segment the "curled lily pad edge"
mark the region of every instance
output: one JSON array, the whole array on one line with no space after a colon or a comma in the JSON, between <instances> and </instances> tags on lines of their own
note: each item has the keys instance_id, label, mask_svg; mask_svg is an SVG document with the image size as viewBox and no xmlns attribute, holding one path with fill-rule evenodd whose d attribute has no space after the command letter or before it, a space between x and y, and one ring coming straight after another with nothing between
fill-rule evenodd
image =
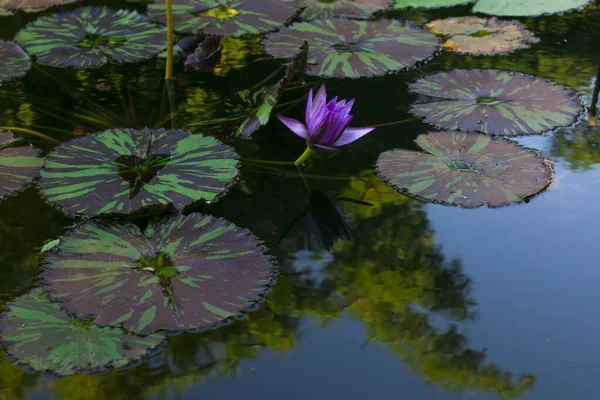
<instances>
[{"instance_id":1,"label":"curled lily pad edge","mask_svg":"<svg viewBox=\"0 0 600 400\"><path fill-rule=\"evenodd\" d=\"M467 207L452 203L449 203L433 199L428 199L410 192L404 188L399 188L391 182L391 179L385 176L379 167L379 159L384 152L399 150L410 152L414 152L431 155L431 154L422 149L417 145L417 149L411 149L395 148L386 150L380 154L374 168L374 173L375 177L380 179L391 188L395 190L400 194L425 204L432 204L463 209L483 209L481 208L497 209L506 207L517 204L527 203L532 199L542 195L556 180L554 164L551 159L544 156L541 150L528 147L516 141L506 137L489 135L479 132L451 131L447 130L445 131L431 131L424 133L418 136L434 133L446 132L447 134L460 133L475 135L483 135L488 137L492 140L503 140L531 153L549 169L550 174L550 178L544 188L537 192L518 201L509 202L505 204L497 206L493 206L486 204L474 207Z\"/></svg>"}]
</instances>

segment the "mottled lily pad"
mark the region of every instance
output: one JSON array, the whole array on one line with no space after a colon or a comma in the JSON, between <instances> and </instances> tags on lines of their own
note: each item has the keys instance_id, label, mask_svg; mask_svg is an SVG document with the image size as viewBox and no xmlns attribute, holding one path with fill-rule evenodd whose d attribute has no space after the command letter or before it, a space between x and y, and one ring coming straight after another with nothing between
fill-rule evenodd
<instances>
[{"instance_id":1,"label":"mottled lily pad","mask_svg":"<svg viewBox=\"0 0 600 400\"><path fill-rule=\"evenodd\" d=\"M104 7L85 7L71 11L54 14L39 18L17 33L16 39L40 64L58 67L97 68L109 62L132 62L154 57L166 47L166 29L148 20L135 11L115 10Z\"/></svg>"},{"instance_id":2,"label":"mottled lily pad","mask_svg":"<svg viewBox=\"0 0 600 400\"><path fill-rule=\"evenodd\" d=\"M31 67L30 57L17 43L9 41L0 41L0 81L7 81L15 78L24 76Z\"/></svg>"},{"instance_id":3,"label":"mottled lily pad","mask_svg":"<svg viewBox=\"0 0 600 400\"><path fill-rule=\"evenodd\" d=\"M237 136L248 138L257 130L268 123L273 110L289 84L295 80L302 79L307 68L308 47L306 43L299 49L299 53L290 62L282 79L272 85L244 90L237 93L235 97L225 103L227 117L212 119L189 125L197 127L203 131L208 131L212 133L225 134L233 133Z\"/></svg>"},{"instance_id":4,"label":"mottled lily pad","mask_svg":"<svg viewBox=\"0 0 600 400\"><path fill-rule=\"evenodd\" d=\"M59 304L51 301L42 288L36 288L8 304L7 310L0 318L0 337L8 353L19 361L38 371L48 370L63 375L85 372L101 372L111 368L119 368L139 359L147 354L149 350L161 344L166 337L156 334L144 337L131 334L122 329L109 327L101 328L94 325L92 319L83 321L72 318Z\"/></svg>"},{"instance_id":5,"label":"mottled lily pad","mask_svg":"<svg viewBox=\"0 0 600 400\"><path fill-rule=\"evenodd\" d=\"M419 80L410 87L413 92L433 98L432 101L413 105L410 111L416 115L425 117L425 121L443 129L483 132L487 134L508 136L536 134L573 124L584 110L575 91L541 78L505 71L487 70L457 70L437 73Z\"/></svg>"},{"instance_id":6,"label":"mottled lily pad","mask_svg":"<svg viewBox=\"0 0 600 400\"><path fill-rule=\"evenodd\" d=\"M28 12L39 11L56 6L61 5L72 3L79 0L0 0L0 10L6 10L10 13L18 10L22 10Z\"/></svg>"},{"instance_id":7,"label":"mottled lily pad","mask_svg":"<svg viewBox=\"0 0 600 400\"><path fill-rule=\"evenodd\" d=\"M143 234L134 224L103 224L91 222L63 236L57 250L46 258L47 270L42 275L43 282L51 293L50 298L59 301L71 312L80 318L95 317L98 325L120 327L142 335L162 330L188 330L208 327L238 314L258 301L267 288L273 272L270 257L264 254L265 248L248 230L239 228L225 220L198 214L192 214L186 217L179 215L163 221L151 222Z\"/></svg>"},{"instance_id":8,"label":"mottled lily pad","mask_svg":"<svg viewBox=\"0 0 600 400\"><path fill-rule=\"evenodd\" d=\"M173 0L173 18L175 30L182 32L195 32L202 31L207 34L217 35L240 36L246 34L259 34L277 29L282 26L296 13L297 9L294 0ZM150 18L166 25L165 0L156 0L154 4L148 5L148 14Z\"/></svg>"},{"instance_id":9,"label":"mottled lily pad","mask_svg":"<svg viewBox=\"0 0 600 400\"><path fill-rule=\"evenodd\" d=\"M478 0L473 11L492 15L503 16L536 16L544 14L552 14L559 13L584 7L592 3L593 0L502 0Z\"/></svg>"},{"instance_id":10,"label":"mottled lily pad","mask_svg":"<svg viewBox=\"0 0 600 400\"><path fill-rule=\"evenodd\" d=\"M451 37L442 46L456 53L478 55L488 55L508 53L515 50L528 48L532 44L540 41L518 21L501 21L495 18L488 19L475 17L455 17L429 22L426 26L432 33Z\"/></svg>"},{"instance_id":11,"label":"mottled lily pad","mask_svg":"<svg viewBox=\"0 0 600 400\"><path fill-rule=\"evenodd\" d=\"M188 55L184 64L186 71L198 71L205 72L212 71L214 68L220 61L222 57L222 50L223 48L221 44L222 36L216 35L210 36L200 43L194 51Z\"/></svg>"},{"instance_id":12,"label":"mottled lily pad","mask_svg":"<svg viewBox=\"0 0 600 400\"><path fill-rule=\"evenodd\" d=\"M521 201L542 191L550 184L553 169L536 151L520 147L517 143L501 138L494 138L476 133L436 132L418 136L415 143L426 152L418 152L400 149L388 151L381 154L377 163L379 172L389 184L399 190L428 201L471 208L487 205L495 207Z\"/></svg>"},{"instance_id":13,"label":"mottled lily pad","mask_svg":"<svg viewBox=\"0 0 600 400\"><path fill-rule=\"evenodd\" d=\"M324 19L336 17L357 18L357 19L370 18L373 13L387 8L391 6L394 0L337 0L333 1L311 0L299 0L297 5L303 9L301 16L304 20L309 21L316 19Z\"/></svg>"},{"instance_id":14,"label":"mottled lily pad","mask_svg":"<svg viewBox=\"0 0 600 400\"><path fill-rule=\"evenodd\" d=\"M237 177L238 156L230 147L213 138L180 130L154 130L113 129L75 139L62 145L47 157L39 182L42 195L51 202L72 214L90 217L100 214L129 214L149 207L170 205L179 210L198 200L212 201L224 192Z\"/></svg>"},{"instance_id":15,"label":"mottled lily pad","mask_svg":"<svg viewBox=\"0 0 600 400\"><path fill-rule=\"evenodd\" d=\"M405 23L398 20L380 20L372 21L337 19L329 19L294 24L268 36L263 43L267 53L277 58L289 58L294 56L301 44L306 40L311 48L308 57L309 67L306 74L327 77L345 77L349 78L368 77L384 75L392 71L398 71L415 66L418 62L426 60L431 57L439 47L441 41L428 31L420 28L413 23Z\"/></svg>"},{"instance_id":16,"label":"mottled lily pad","mask_svg":"<svg viewBox=\"0 0 600 400\"><path fill-rule=\"evenodd\" d=\"M467 4L472 3L476 0L396 0L393 8L405 8L409 7L420 8L428 8L447 7Z\"/></svg>"},{"instance_id":17,"label":"mottled lily pad","mask_svg":"<svg viewBox=\"0 0 600 400\"><path fill-rule=\"evenodd\" d=\"M12 132L0 131L0 199L21 189L28 184L39 175L39 171L44 162L43 159L38 157L40 150L30 146L24 147L5 148L18 140L13 136Z\"/></svg>"}]
</instances>

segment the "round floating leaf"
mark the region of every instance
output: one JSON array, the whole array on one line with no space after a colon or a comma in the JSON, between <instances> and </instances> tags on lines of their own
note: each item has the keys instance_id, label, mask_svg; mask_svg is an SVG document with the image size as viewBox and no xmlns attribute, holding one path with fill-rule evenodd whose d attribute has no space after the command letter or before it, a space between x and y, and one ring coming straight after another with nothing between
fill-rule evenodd
<instances>
[{"instance_id":1,"label":"round floating leaf","mask_svg":"<svg viewBox=\"0 0 600 400\"><path fill-rule=\"evenodd\" d=\"M51 298L62 302L64 307L79 317L95 316L97 325L121 327L140 334L147 334L160 330L189 330L211 326L225 319L239 314L260 299L272 274L271 258L264 254L265 248L248 230L241 229L225 220L197 214L192 214L186 217L178 215L167 220L151 223L143 234L134 224L109 225L91 222L63 236L57 250L46 258L47 271L42 274L43 281L51 292Z\"/></svg>"},{"instance_id":2,"label":"round floating leaf","mask_svg":"<svg viewBox=\"0 0 600 400\"><path fill-rule=\"evenodd\" d=\"M29 146L25 147L5 148L19 139L14 138L12 132L0 131L0 199L21 189L39 175L39 171L43 164L43 159L36 156L40 153L39 149Z\"/></svg>"},{"instance_id":3,"label":"round floating leaf","mask_svg":"<svg viewBox=\"0 0 600 400\"><path fill-rule=\"evenodd\" d=\"M14 11L18 10L31 11L38 11L60 5L72 3L79 0L0 0L0 10L4 9L5 10Z\"/></svg>"},{"instance_id":4,"label":"round floating leaf","mask_svg":"<svg viewBox=\"0 0 600 400\"><path fill-rule=\"evenodd\" d=\"M465 54L482 55L489 55L507 53L515 50L528 48L530 44L540 41L518 21L501 21L495 18L488 19L475 17L456 17L433 21L425 25L433 33L451 37L442 46L454 52Z\"/></svg>"},{"instance_id":5,"label":"round floating leaf","mask_svg":"<svg viewBox=\"0 0 600 400\"><path fill-rule=\"evenodd\" d=\"M0 337L8 353L20 361L39 371L50 370L62 375L68 375L76 373L105 371L109 368L119 368L139 359L148 353L149 349L156 347L165 339L163 335L155 334L145 337L134 335L122 329L106 327L101 328L93 324L93 320L83 321L74 319L57 303L51 302L42 288L36 288L7 305L7 309L0 320Z\"/></svg>"},{"instance_id":6,"label":"round floating leaf","mask_svg":"<svg viewBox=\"0 0 600 400\"><path fill-rule=\"evenodd\" d=\"M474 2L476 0L396 0L393 8L405 8L409 7L420 8L426 8L447 7L466 4Z\"/></svg>"},{"instance_id":7,"label":"round floating leaf","mask_svg":"<svg viewBox=\"0 0 600 400\"><path fill-rule=\"evenodd\" d=\"M132 62L154 57L166 47L166 29L148 20L135 11L115 10L104 7L85 7L70 11L46 16L38 19L17 33L16 39L41 64L58 67L97 68L111 61L118 62Z\"/></svg>"},{"instance_id":8,"label":"round floating leaf","mask_svg":"<svg viewBox=\"0 0 600 400\"><path fill-rule=\"evenodd\" d=\"M520 201L536 194L545 189L551 181L552 170L549 164L535 151L521 147L516 143L505 139L472 133L437 132L418 136L416 142L426 153L404 150L393 150L382 153L377 164L380 173L394 188L426 200L470 208L486 205L493 206L501 206Z\"/></svg>"},{"instance_id":9,"label":"round floating leaf","mask_svg":"<svg viewBox=\"0 0 600 400\"><path fill-rule=\"evenodd\" d=\"M263 43L267 53L277 58L292 58L305 40L309 43L308 69L306 74L328 77L344 77L353 78L378 76L412 67L419 62L431 58L440 45L440 40L426 30L420 28L412 23L404 23L398 20L386 20L366 21L339 19L330 19L294 24L268 36Z\"/></svg>"},{"instance_id":10,"label":"round floating leaf","mask_svg":"<svg viewBox=\"0 0 600 400\"><path fill-rule=\"evenodd\" d=\"M528 134L537 134L574 123L583 110L579 97L573 90L541 78L505 71L491 70L457 70L434 74L419 80L410 87L413 92L434 98L431 102L412 105L411 112L416 115L425 117L425 121L444 129L482 132L488 134L510 136Z\"/></svg>"},{"instance_id":11,"label":"round floating leaf","mask_svg":"<svg viewBox=\"0 0 600 400\"><path fill-rule=\"evenodd\" d=\"M9 41L0 41L0 81L6 81L18 77L24 76L31 67L30 59L27 53L16 43Z\"/></svg>"},{"instance_id":12,"label":"round floating leaf","mask_svg":"<svg viewBox=\"0 0 600 400\"><path fill-rule=\"evenodd\" d=\"M305 20L310 21L316 19L323 19L335 17L360 18L370 18L372 13L385 9L391 6L394 0L337 0L333 1L311 0L299 0L298 6L304 8L300 16Z\"/></svg>"},{"instance_id":13,"label":"round floating leaf","mask_svg":"<svg viewBox=\"0 0 600 400\"><path fill-rule=\"evenodd\" d=\"M594 0L503 0L479 0L472 11L493 15L504 16L535 16L545 14L553 14L584 7L590 4Z\"/></svg>"},{"instance_id":14,"label":"round floating leaf","mask_svg":"<svg viewBox=\"0 0 600 400\"><path fill-rule=\"evenodd\" d=\"M297 8L293 0L173 0L173 18L175 30L182 32L195 32L202 31L207 34L218 35L240 36L246 34L259 34L274 30L283 25L295 14ZM165 0L156 0L154 4L148 5L148 14L150 18L166 25Z\"/></svg>"},{"instance_id":15,"label":"round floating leaf","mask_svg":"<svg viewBox=\"0 0 600 400\"><path fill-rule=\"evenodd\" d=\"M76 139L60 146L48 156L41 174L40 186L42 195L56 205L71 213L90 217L100 214L129 214L151 206L170 205L180 210L198 200L213 201L237 178L238 157L234 150L216 139L180 130L156 130L112 129Z\"/></svg>"}]
</instances>

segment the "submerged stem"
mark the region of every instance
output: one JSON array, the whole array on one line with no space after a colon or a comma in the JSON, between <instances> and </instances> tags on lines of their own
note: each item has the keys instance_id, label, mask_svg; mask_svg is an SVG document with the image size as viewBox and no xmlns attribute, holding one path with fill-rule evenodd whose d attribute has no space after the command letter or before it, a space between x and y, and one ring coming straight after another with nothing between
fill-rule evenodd
<instances>
[{"instance_id":1,"label":"submerged stem","mask_svg":"<svg viewBox=\"0 0 600 400\"><path fill-rule=\"evenodd\" d=\"M313 150L308 147L307 147L303 154L293 163L296 165L301 165L312 155L313 151Z\"/></svg>"},{"instance_id":2,"label":"submerged stem","mask_svg":"<svg viewBox=\"0 0 600 400\"><path fill-rule=\"evenodd\" d=\"M61 144L61 142L51 137L46 135L39 132L24 128L14 127L4 126L0 126L1 129L9 131L12 131L24 133L39 137L56 144Z\"/></svg>"},{"instance_id":3,"label":"submerged stem","mask_svg":"<svg viewBox=\"0 0 600 400\"><path fill-rule=\"evenodd\" d=\"M285 161L273 161L269 160L253 159L242 159L243 162L250 162L260 164L273 165L292 166L297 165L293 162Z\"/></svg>"},{"instance_id":4,"label":"submerged stem","mask_svg":"<svg viewBox=\"0 0 600 400\"><path fill-rule=\"evenodd\" d=\"M167 59L166 66L165 79L169 80L173 78L173 50L174 44L173 25L172 4L172 0L166 0L165 5L166 9L167 29Z\"/></svg>"}]
</instances>

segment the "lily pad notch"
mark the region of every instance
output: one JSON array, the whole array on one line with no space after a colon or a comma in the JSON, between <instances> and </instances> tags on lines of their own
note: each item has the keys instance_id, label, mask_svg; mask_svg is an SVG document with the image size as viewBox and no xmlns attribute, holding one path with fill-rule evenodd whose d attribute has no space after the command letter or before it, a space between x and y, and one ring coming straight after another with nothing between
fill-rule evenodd
<instances>
[{"instance_id":1,"label":"lily pad notch","mask_svg":"<svg viewBox=\"0 0 600 400\"><path fill-rule=\"evenodd\" d=\"M166 338L160 334L153 334L145 337L134 335L120 328L100 327L94 325L93 319L78 320L70 316L59 304L50 300L46 292L41 288L37 288L7 304L7 309L0 317L0 338L8 354L37 371L52 371L61 375L70 375L78 373L95 373L121 368L138 361L152 350L163 344Z\"/></svg>"},{"instance_id":2,"label":"lily pad notch","mask_svg":"<svg viewBox=\"0 0 600 400\"><path fill-rule=\"evenodd\" d=\"M145 335L162 330L172 331L193 330L208 328L241 314L260 302L269 289L274 275L274 265L264 246L249 230L239 228L226 220L194 213L188 216L176 215L162 221L151 222L144 232L131 223L115 224L89 222L61 237L58 249L48 255L42 276L42 282L50 293L51 299L61 302L64 307L79 318L93 317L99 326L121 327L138 334Z\"/></svg>"},{"instance_id":3,"label":"lily pad notch","mask_svg":"<svg viewBox=\"0 0 600 400\"><path fill-rule=\"evenodd\" d=\"M142 130L126 129L112 129L78 138L59 146L46 159L39 183L42 196L69 214L87 217L110 214L130 214L157 207L171 207L179 211L198 201L215 201L237 180L239 157L233 149L214 138L181 130L151 130L147 128Z\"/></svg>"},{"instance_id":4,"label":"lily pad notch","mask_svg":"<svg viewBox=\"0 0 600 400\"><path fill-rule=\"evenodd\" d=\"M435 132L418 136L415 143L426 152L418 152L401 149L387 151L381 154L377 163L378 174L391 186L402 192L425 201L471 208L483 206L497 207L523 201L539 193L548 187L552 179L552 167L549 161L543 158L537 151L521 147L518 143L502 138L493 138L483 134L460 132Z\"/></svg>"}]
</instances>

